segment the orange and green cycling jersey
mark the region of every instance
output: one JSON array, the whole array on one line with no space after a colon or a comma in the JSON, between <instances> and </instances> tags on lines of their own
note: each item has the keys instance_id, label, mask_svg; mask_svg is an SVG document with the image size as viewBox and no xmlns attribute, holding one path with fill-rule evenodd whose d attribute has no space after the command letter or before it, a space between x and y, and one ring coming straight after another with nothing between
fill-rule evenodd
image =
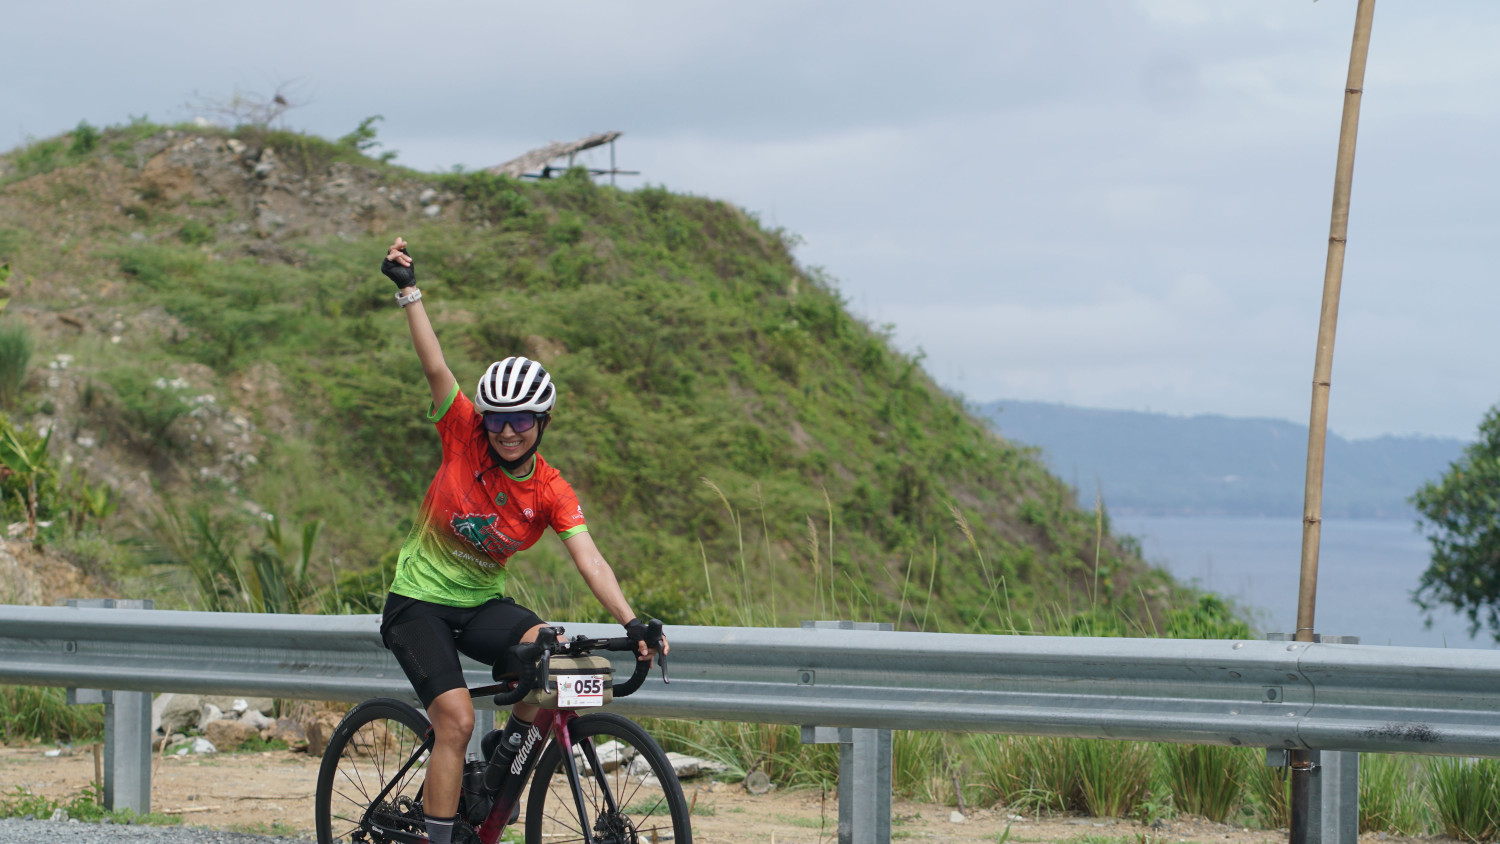
<instances>
[{"instance_id":1,"label":"orange and green cycling jersey","mask_svg":"<svg viewBox=\"0 0 1500 844\"><path fill-rule=\"evenodd\" d=\"M511 475L493 461L482 422L469 399L455 386L446 404L429 414L441 438L443 460L423 500L419 517L401 548L391 592L408 597L456 607L476 606L505 593L507 560L515 553L531 547L550 526L563 539L588 530L581 507L572 487L537 453L532 472L520 478Z\"/></svg>"}]
</instances>

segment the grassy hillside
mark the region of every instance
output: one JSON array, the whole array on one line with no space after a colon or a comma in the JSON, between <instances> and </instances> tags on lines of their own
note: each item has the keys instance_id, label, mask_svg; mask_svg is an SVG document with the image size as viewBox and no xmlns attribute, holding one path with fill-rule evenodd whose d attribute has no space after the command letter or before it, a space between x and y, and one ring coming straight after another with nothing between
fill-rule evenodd
<instances>
[{"instance_id":1,"label":"grassy hillside","mask_svg":"<svg viewBox=\"0 0 1500 844\"><path fill-rule=\"evenodd\" d=\"M625 191L595 184L579 170L547 182L525 182L479 174L421 174L364 157L357 134L339 141L245 129L232 133L136 124L42 141L0 157L0 262L11 265L5 321L26 327L36 352L11 416L15 424L50 430L59 474L118 490L121 512L71 530L57 522L43 538L87 568L180 605L344 609L373 606L440 454L424 414L428 396L391 287L377 272L384 245L397 233L410 240L424 293L451 367L467 391L489 360L519 352L545 361L562 393L542 451L578 488L596 537L639 608L678 623L790 623L813 616L899 621L901 628L1000 630L1061 626L1151 632L1175 598L1171 584L1109 535L1107 517L1074 508L1072 493L1027 450L997 437L883 335L851 317L832 282L793 263L787 237L726 203L649 188ZM522 598L561 618L598 615L553 538L511 563Z\"/></svg>"}]
</instances>

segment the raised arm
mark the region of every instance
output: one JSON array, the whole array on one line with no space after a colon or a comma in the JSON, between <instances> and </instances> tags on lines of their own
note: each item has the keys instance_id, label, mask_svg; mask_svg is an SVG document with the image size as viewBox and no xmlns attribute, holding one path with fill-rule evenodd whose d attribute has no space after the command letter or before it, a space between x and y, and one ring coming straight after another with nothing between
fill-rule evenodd
<instances>
[{"instance_id":1,"label":"raised arm","mask_svg":"<svg viewBox=\"0 0 1500 844\"><path fill-rule=\"evenodd\" d=\"M430 389L434 407L441 407L452 394L456 380L447 366L438 340L420 298L404 305L410 334ZM399 296L410 297L414 292L420 297L415 280L414 261L407 251L404 239L398 236L390 247L381 270L398 285Z\"/></svg>"},{"instance_id":2,"label":"raised arm","mask_svg":"<svg viewBox=\"0 0 1500 844\"><path fill-rule=\"evenodd\" d=\"M639 622L625 598L612 569L602 556L589 533L585 531L576 534L564 540L564 545L590 589L603 606L620 623L625 626L632 639L637 638L629 623L633 621ZM653 652L644 642L637 640L638 659L646 659ZM663 653L669 653L670 647L664 634L661 639Z\"/></svg>"}]
</instances>

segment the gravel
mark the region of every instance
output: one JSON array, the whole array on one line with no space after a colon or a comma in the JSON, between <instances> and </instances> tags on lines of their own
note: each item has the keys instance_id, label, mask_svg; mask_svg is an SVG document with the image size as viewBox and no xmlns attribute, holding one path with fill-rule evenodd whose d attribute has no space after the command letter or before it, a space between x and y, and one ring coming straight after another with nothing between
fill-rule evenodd
<instances>
[{"instance_id":1,"label":"gravel","mask_svg":"<svg viewBox=\"0 0 1500 844\"><path fill-rule=\"evenodd\" d=\"M51 844L115 844L119 842L141 842L145 844L264 844L305 842L310 839L255 835L189 827L110 824L4 819L0 821L0 844L35 844L42 841Z\"/></svg>"}]
</instances>

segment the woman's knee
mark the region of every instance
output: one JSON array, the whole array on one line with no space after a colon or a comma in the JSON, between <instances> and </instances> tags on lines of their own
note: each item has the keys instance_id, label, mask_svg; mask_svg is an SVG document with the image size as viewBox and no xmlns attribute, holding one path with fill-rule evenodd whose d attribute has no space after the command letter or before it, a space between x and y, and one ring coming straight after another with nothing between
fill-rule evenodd
<instances>
[{"instance_id":1,"label":"woman's knee","mask_svg":"<svg viewBox=\"0 0 1500 844\"><path fill-rule=\"evenodd\" d=\"M535 641L540 630L548 625L544 623L533 626L530 628L522 635L521 640L523 642L531 642Z\"/></svg>"},{"instance_id":2,"label":"woman's knee","mask_svg":"<svg viewBox=\"0 0 1500 844\"><path fill-rule=\"evenodd\" d=\"M439 741L467 741L473 729L475 717L473 706L466 689L455 689L438 696L428 708L428 714Z\"/></svg>"}]
</instances>

